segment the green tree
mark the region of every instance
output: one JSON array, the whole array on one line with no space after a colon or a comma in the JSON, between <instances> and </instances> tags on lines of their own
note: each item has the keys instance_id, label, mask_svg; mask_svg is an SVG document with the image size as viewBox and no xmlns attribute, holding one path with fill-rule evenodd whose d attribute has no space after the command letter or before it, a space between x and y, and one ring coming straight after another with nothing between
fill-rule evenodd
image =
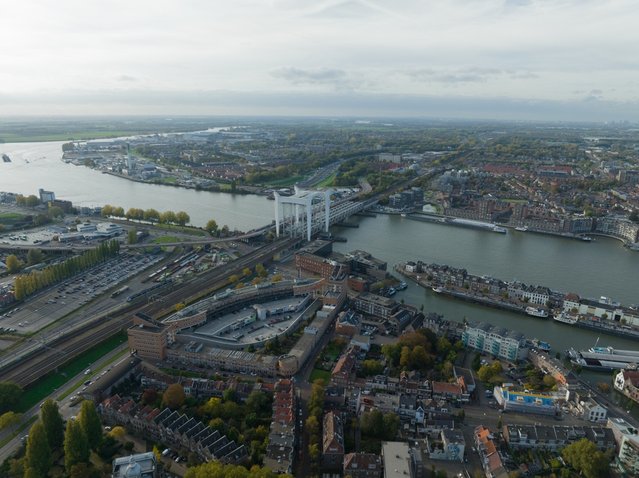
<instances>
[{"instance_id":1,"label":"green tree","mask_svg":"<svg viewBox=\"0 0 639 478\"><path fill-rule=\"evenodd\" d=\"M127 236L127 240L128 244L136 244L137 242L137 230L134 228L133 228L129 230Z\"/></svg>"},{"instance_id":2,"label":"green tree","mask_svg":"<svg viewBox=\"0 0 639 478\"><path fill-rule=\"evenodd\" d=\"M408 368L411 362L411 351L409 347L407 346L403 346L401 350L400 358L399 361L399 365L403 368Z\"/></svg>"},{"instance_id":3,"label":"green tree","mask_svg":"<svg viewBox=\"0 0 639 478\"><path fill-rule=\"evenodd\" d=\"M12 254L8 255L5 261L5 264L9 273L14 273L20 270L22 264L18 257Z\"/></svg>"},{"instance_id":4,"label":"green tree","mask_svg":"<svg viewBox=\"0 0 639 478\"><path fill-rule=\"evenodd\" d=\"M37 249L31 249L28 251L27 258L27 262L29 266L37 264L43 261L44 257L44 256L41 250Z\"/></svg>"},{"instance_id":5,"label":"green tree","mask_svg":"<svg viewBox=\"0 0 639 478\"><path fill-rule=\"evenodd\" d=\"M175 224L177 219L176 218L176 214L172 211L166 211L160 214L160 223L165 224Z\"/></svg>"},{"instance_id":6,"label":"green tree","mask_svg":"<svg viewBox=\"0 0 639 478\"><path fill-rule=\"evenodd\" d=\"M64 437L64 421L59 411L57 403L51 399L47 399L42 405L40 413L42 422L47 436L49 446L53 450L59 448L63 445Z\"/></svg>"},{"instance_id":7,"label":"green tree","mask_svg":"<svg viewBox=\"0 0 639 478\"><path fill-rule=\"evenodd\" d=\"M583 438L565 447L562 451L562 456L566 462L578 472L587 478L606 478L609 474L609 459L603 452L599 451L594 443L586 438Z\"/></svg>"},{"instance_id":8,"label":"green tree","mask_svg":"<svg viewBox=\"0 0 639 478\"><path fill-rule=\"evenodd\" d=\"M78 420L86 436L90 449L96 450L102 439L102 426L94 404L91 400L86 400L82 402L80 413L79 412Z\"/></svg>"},{"instance_id":9,"label":"green tree","mask_svg":"<svg viewBox=\"0 0 639 478\"><path fill-rule=\"evenodd\" d=\"M207 223L205 227L206 231L207 231L212 235L214 235L218 230L218 226L216 221L212 219L207 222Z\"/></svg>"},{"instance_id":10,"label":"green tree","mask_svg":"<svg viewBox=\"0 0 639 478\"><path fill-rule=\"evenodd\" d=\"M112 216L119 217L125 217L125 213L123 208L121 207L114 207L111 212Z\"/></svg>"},{"instance_id":11,"label":"green tree","mask_svg":"<svg viewBox=\"0 0 639 478\"><path fill-rule=\"evenodd\" d=\"M104 205L101 209L101 215L104 217L108 217L112 215L113 215L113 213L114 207L108 204L106 205Z\"/></svg>"},{"instance_id":12,"label":"green tree","mask_svg":"<svg viewBox=\"0 0 639 478\"><path fill-rule=\"evenodd\" d=\"M169 408L174 409L181 407L184 403L186 397L182 385L175 383L168 386L163 395L162 401L163 405Z\"/></svg>"},{"instance_id":13,"label":"green tree","mask_svg":"<svg viewBox=\"0 0 639 478\"><path fill-rule=\"evenodd\" d=\"M144 215L143 216L144 220L154 223L159 222L160 218L160 213L156 210L152 208L151 208L144 211Z\"/></svg>"},{"instance_id":14,"label":"green tree","mask_svg":"<svg viewBox=\"0 0 639 478\"><path fill-rule=\"evenodd\" d=\"M190 217L187 213L183 211L180 211L176 213L175 217L176 221L180 226L184 226L188 223L190 222Z\"/></svg>"},{"instance_id":15,"label":"green tree","mask_svg":"<svg viewBox=\"0 0 639 478\"><path fill-rule=\"evenodd\" d=\"M19 401L21 397L22 393L22 388L16 384L12 382L8 382L0 382L0 413L3 413L12 409Z\"/></svg>"},{"instance_id":16,"label":"green tree","mask_svg":"<svg viewBox=\"0 0 639 478\"><path fill-rule=\"evenodd\" d=\"M26 467L34 470L38 475L43 477L47 475L52 463L51 449L49 445L45 429L42 422L38 421L30 428L25 452L26 462Z\"/></svg>"},{"instance_id":17,"label":"green tree","mask_svg":"<svg viewBox=\"0 0 639 478\"><path fill-rule=\"evenodd\" d=\"M69 474L73 467L79 463L87 463L90 456L90 450L88 440L78 420L71 420L67 422L64 441L64 448L65 468Z\"/></svg>"},{"instance_id":18,"label":"green tree","mask_svg":"<svg viewBox=\"0 0 639 478\"><path fill-rule=\"evenodd\" d=\"M8 411L0 416L0 430L7 428L12 429L20 423L21 418L21 414L12 411Z\"/></svg>"},{"instance_id":19,"label":"green tree","mask_svg":"<svg viewBox=\"0 0 639 478\"><path fill-rule=\"evenodd\" d=\"M400 424L400 420L398 415L392 413L388 413L383 415L383 438L387 440L394 440L399 430Z\"/></svg>"}]
</instances>

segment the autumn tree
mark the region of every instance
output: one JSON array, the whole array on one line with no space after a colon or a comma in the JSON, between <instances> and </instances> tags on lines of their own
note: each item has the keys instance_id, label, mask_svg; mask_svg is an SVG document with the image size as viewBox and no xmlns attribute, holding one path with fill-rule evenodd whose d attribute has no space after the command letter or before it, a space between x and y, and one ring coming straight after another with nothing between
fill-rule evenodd
<instances>
[{"instance_id":1,"label":"autumn tree","mask_svg":"<svg viewBox=\"0 0 639 478\"><path fill-rule=\"evenodd\" d=\"M0 430L7 428L13 429L16 425L20 424L21 414L12 411L8 411L0 416Z\"/></svg>"},{"instance_id":2,"label":"autumn tree","mask_svg":"<svg viewBox=\"0 0 639 478\"><path fill-rule=\"evenodd\" d=\"M14 273L20 270L22 264L21 262L16 255L10 254L12 255L8 255L5 261L5 264L9 273Z\"/></svg>"},{"instance_id":3,"label":"autumn tree","mask_svg":"<svg viewBox=\"0 0 639 478\"><path fill-rule=\"evenodd\" d=\"M167 407L172 409L176 409L182 406L186 398L182 384L175 383L168 386L163 395L162 401L163 405Z\"/></svg>"},{"instance_id":4,"label":"autumn tree","mask_svg":"<svg viewBox=\"0 0 639 478\"><path fill-rule=\"evenodd\" d=\"M218 226L216 221L212 219L207 222L205 229L209 234L214 235L218 230Z\"/></svg>"},{"instance_id":5,"label":"autumn tree","mask_svg":"<svg viewBox=\"0 0 639 478\"><path fill-rule=\"evenodd\" d=\"M183 211L180 211L175 214L175 219L178 225L183 226L190 222L190 217L187 213Z\"/></svg>"},{"instance_id":6,"label":"autumn tree","mask_svg":"<svg viewBox=\"0 0 639 478\"><path fill-rule=\"evenodd\" d=\"M8 382L0 382L0 413L3 413L7 411L12 409L19 401L21 397L22 393L22 388L16 384L12 382Z\"/></svg>"}]
</instances>

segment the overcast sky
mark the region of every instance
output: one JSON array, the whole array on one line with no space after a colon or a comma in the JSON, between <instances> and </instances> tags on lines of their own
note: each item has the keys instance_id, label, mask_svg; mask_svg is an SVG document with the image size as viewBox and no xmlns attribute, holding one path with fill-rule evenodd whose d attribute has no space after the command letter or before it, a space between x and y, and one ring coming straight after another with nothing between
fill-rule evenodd
<instances>
[{"instance_id":1,"label":"overcast sky","mask_svg":"<svg viewBox=\"0 0 639 478\"><path fill-rule=\"evenodd\" d=\"M635 0L347 0L101 0L22 0L3 2L0 23L0 114L259 114L439 116L530 119L639 120L639 3Z\"/></svg>"}]
</instances>

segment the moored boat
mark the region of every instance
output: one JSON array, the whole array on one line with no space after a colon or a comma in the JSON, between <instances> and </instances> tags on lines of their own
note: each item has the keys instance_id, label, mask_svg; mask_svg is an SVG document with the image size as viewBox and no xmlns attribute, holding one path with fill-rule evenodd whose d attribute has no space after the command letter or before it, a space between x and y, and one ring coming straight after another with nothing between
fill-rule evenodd
<instances>
[{"instance_id":1,"label":"moored boat","mask_svg":"<svg viewBox=\"0 0 639 478\"><path fill-rule=\"evenodd\" d=\"M585 368L589 368L597 370L610 370L617 369L636 368L639 363L639 351L625 350L619 350L612 347L599 347L595 346L587 350L577 351L573 349L568 350L572 362Z\"/></svg>"},{"instance_id":2,"label":"moored boat","mask_svg":"<svg viewBox=\"0 0 639 478\"><path fill-rule=\"evenodd\" d=\"M578 322L578 318L575 316L570 315L565 312L561 312L561 313L554 315L553 316L553 320L559 322L564 323L569 325L573 325Z\"/></svg>"},{"instance_id":3,"label":"moored boat","mask_svg":"<svg viewBox=\"0 0 639 478\"><path fill-rule=\"evenodd\" d=\"M538 349L545 352L550 352L551 348L550 344L549 343L535 338L535 339L531 340L532 345Z\"/></svg>"},{"instance_id":4,"label":"moored boat","mask_svg":"<svg viewBox=\"0 0 639 478\"><path fill-rule=\"evenodd\" d=\"M527 306L525 310L526 314L532 316L542 318L547 318L549 315L547 311L545 309L531 306Z\"/></svg>"}]
</instances>

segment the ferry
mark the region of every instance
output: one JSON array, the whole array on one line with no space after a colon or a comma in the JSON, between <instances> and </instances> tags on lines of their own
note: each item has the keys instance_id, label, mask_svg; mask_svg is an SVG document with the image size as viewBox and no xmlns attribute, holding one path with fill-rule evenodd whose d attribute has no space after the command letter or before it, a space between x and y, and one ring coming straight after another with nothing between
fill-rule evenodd
<instances>
[{"instance_id":1,"label":"ferry","mask_svg":"<svg viewBox=\"0 0 639 478\"><path fill-rule=\"evenodd\" d=\"M577 351L571 348L568 352L572 362L585 368L597 370L610 370L617 369L636 368L639 361L639 351L623 350L618 350L611 347L601 347L595 346L587 350Z\"/></svg>"},{"instance_id":2,"label":"ferry","mask_svg":"<svg viewBox=\"0 0 639 478\"><path fill-rule=\"evenodd\" d=\"M551 348L550 344L544 341L542 341L538 339L534 339L532 340L531 341L532 345L538 349L545 352L550 352Z\"/></svg>"},{"instance_id":3,"label":"ferry","mask_svg":"<svg viewBox=\"0 0 639 478\"><path fill-rule=\"evenodd\" d=\"M544 309L531 306L527 306L525 310L526 314L532 316L542 318L546 318L549 316L548 312Z\"/></svg>"},{"instance_id":4,"label":"ferry","mask_svg":"<svg viewBox=\"0 0 639 478\"><path fill-rule=\"evenodd\" d=\"M564 323L569 325L573 325L577 323L579 319L575 316L570 315L564 312L559 313L553 316L553 320L559 322Z\"/></svg>"}]
</instances>

